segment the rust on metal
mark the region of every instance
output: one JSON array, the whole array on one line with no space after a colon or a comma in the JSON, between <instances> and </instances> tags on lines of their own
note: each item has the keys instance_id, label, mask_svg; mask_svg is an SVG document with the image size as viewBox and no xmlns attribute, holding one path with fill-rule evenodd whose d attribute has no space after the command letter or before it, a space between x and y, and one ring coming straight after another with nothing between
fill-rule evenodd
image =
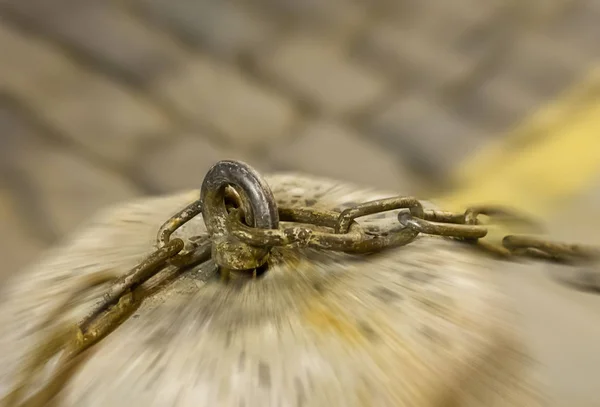
<instances>
[{"instance_id":1,"label":"rust on metal","mask_svg":"<svg viewBox=\"0 0 600 407\"><path fill-rule=\"evenodd\" d=\"M247 212L251 213L252 227L264 229L276 229L280 223L274 197L266 182L255 170L245 163L236 161L220 161L211 168L206 175L201 188L202 212L205 224L212 241L212 257L219 266L225 269L238 270L253 270L263 265L267 260L270 248L265 246L260 247L248 245L228 233L226 225L228 213L225 201L227 188L233 186L249 201L249 207Z\"/></svg>"}]
</instances>

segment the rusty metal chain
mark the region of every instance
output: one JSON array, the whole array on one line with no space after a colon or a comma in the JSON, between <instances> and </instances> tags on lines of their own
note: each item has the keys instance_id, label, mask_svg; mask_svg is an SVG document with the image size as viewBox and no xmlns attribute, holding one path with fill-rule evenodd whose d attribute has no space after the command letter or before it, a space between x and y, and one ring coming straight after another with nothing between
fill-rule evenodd
<instances>
[{"instance_id":1,"label":"rusty metal chain","mask_svg":"<svg viewBox=\"0 0 600 407\"><path fill-rule=\"evenodd\" d=\"M307 226L296 226L274 229L259 229L248 226L241 222L239 211L235 210L230 213L227 225L232 235L249 245L270 247L283 246L309 247L318 249L340 251L348 253L366 253L409 244L420 234L446 237L474 244L492 254L504 256L542 258L554 261L593 261L600 258L600 248L582 245L554 242L526 235L506 235L502 240L502 246L495 246L480 240L488 234L488 227L479 222L479 215L485 215L494 220L525 225L535 230L539 230L537 224L520 215L498 207L472 207L462 213L423 209L422 204L413 197L394 197L364 203L345 210L341 213L307 208L279 208L280 219L283 221L329 228L332 232L326 232ZM354 220L359 217L376 214L397 209L411 209L398 213L398 221L404 228L394 234L376 236L366 233Z\"/></svg>"},{"instance_id":2,"label":"rusty metal chain","mask_svg":"<svg viewBox=\"0 0 600 407\"><path fill-rule=\"evenodd\" d=\"M144 285L151 280L164 282L190 268L213 258L224 274L234 269L252 275L252 271L266 262L271 249L275 247L311 248L358 254L375 252L409 244L422 234L450 238L480 247L504 258L524 256L554 261L591 263L600 260L600 248L554 242L527 235L506 235L499 246L481 241L490 229L479 220L482 215L494 222L523 225L539 233L540 227L528 218L499 207L472 207L461 213L425 209L420 201L412 197L394 197L366 202L338 212L308 208L276 207L270 189L258 174L245 164L234 161L221 161L209 171L202 186L201 197L174 215L159 228L155 250L133 269L119 277L104 273L88 276L79 283L77 291L66 301L73 302L91 288L110 282L110 286L90 313L74 327L67 323L57 323L18 374L15 388L0 404L5 407L42 407L60 391L77 365L84 359L86 351L117 328L152 291ZM367 233L355 219L400 209L397 219L402 228L396 232L379 234ZM209 234L184 241L180 238L170 238L175 231L201 213ZM37 392L25 399L26 389L47 362L58 355L59 360L52 379ZM50 325L59 315L54 311L42 325ZM280 220L294 225L285 227L279 225Z\"/></svg>"}]
</instances>

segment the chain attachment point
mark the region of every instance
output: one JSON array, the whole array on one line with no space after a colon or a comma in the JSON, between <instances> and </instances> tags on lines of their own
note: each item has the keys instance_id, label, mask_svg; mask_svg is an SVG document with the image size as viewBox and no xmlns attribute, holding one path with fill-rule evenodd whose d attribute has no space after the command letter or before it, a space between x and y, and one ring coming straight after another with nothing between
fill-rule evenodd
<instances>
[{"instance_id":1,"label":"chain attachment point","mask_svg":"<svg viewBox=\"0 0 600 407\"><path fill-rule=\"evenodd\" d=\"M240 271L253 270L262 266L267 260L271 248L266 246L251 246L237 239L228 232L227 225L228 212L225 201L227 187L234 187L237 192L241 192L240 198L248 203L245 214L247 222L251 218L253 227L263 229L277 229L279 225L278 213L274 197L268 185L260 175L248 165L242 162L225 160L219 162L212 167L206 175L201 188L202 212L205 224L212 241L212 257L222 269Z\"/></svg>"}]
</instances>

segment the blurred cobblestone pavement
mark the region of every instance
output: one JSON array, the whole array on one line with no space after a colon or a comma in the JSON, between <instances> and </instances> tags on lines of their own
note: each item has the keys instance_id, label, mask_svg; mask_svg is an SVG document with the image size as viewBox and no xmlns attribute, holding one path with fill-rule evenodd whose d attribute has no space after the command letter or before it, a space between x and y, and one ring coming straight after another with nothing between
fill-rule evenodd
<instances>
[{"instance_id":1,"label":"blurred cobblestone pavement","mask_svg":"<svg viewBox=\"0 0 600 407\"><path fill-rule=\"evenodd\" d=\"M138 195L198 187L208 166L222 158L242 159L262 170L298 170L413 193L427 186L443 185L454 165L582 76L600 56L600 0L453 0L259 0L251 1L221 0L0 0L0 209L2 273L15 271L30 257L65 234L100 207Z\"/></svg>"}]
</instances>

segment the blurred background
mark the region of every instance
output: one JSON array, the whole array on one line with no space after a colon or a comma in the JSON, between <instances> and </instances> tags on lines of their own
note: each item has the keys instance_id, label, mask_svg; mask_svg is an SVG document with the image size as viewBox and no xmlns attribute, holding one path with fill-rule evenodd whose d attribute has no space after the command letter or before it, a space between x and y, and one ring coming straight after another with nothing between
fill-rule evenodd
<instances>
[{"instance_id":1,"label":"blurred background","mask_svg":"<svg viewBox=\"0 0 600 407\"><path fill-rule=\"evenodd\" d=\"M559 213L551 224L559 235L578 240L600 238L600 170L600 125L592 107L600 102L600 81L584 82L600 65L600 0L22 0L0 0L0 255L2 259L0 275L13 273L100 208L133 197L199 187L209 166L224 158L242 159L262 171L295 171L331 177L420 197L441 196L461 188L468 181L477 188L483 176L497 178L490 188L518 201L531 190L543 198L557 191L582 197ZM598 297L583 299L570 292L531 294L530 288L549 283L536 280L513 285L525 300L539 305L529 317L539 351L555 363L568 405L597 406L592 395L577 405L577 395L590 394L596 381L581 363L597 370L588 356L559 353L567 339L550 331L558 312L575 323L585 341L571 341L570 349L580 353L597 345ZM532 126L530 118L554 103L579 83L587 97L570 101L560 127L554 115L540 117ZM506 185L506 169L514 165L511 181L528 180L517 189ZM568 122L584 109L588 114L587 124ZM589 381L566 374L570 365ZM539 151L547 151L531 162L527 161ZM546 312L554 303L556 314Z\"/></svg>"},{"instance_id":2,"label":"blurred background","mask_svg":"<svg viewBox=\"0 0 600 407\"><path fill-rule=\"evenodd\" d=\"M137 196L199 186L209 165L222 158L244 159L261 171L294 170L338 178L409 194L430 195L451 187L454 167L508 131L589 72L600 53L600 0L366 0L111 0L0 0L0 209L2 273L12 271L64 235L100 207Z\"/></svg>"}]
</instances>

